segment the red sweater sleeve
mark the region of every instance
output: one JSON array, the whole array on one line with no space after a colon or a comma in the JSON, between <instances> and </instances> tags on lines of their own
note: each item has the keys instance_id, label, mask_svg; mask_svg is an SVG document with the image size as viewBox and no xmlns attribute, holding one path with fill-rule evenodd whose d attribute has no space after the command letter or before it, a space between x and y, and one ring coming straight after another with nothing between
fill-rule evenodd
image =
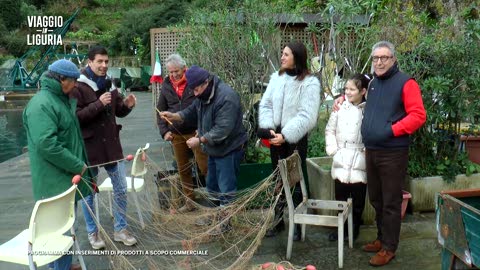
<instances>
[{"instance_id":1,"label":"red sweater sleeve","mask_svg":"<svg viewBox=\"0 0 480 270\"><path fill-rule=\"evenodd\" d=\"M392 125L393 134L397 137L406 134L411 134L421 127L425 123L426 119L426 112L424 107L422 98L420 88L416 81L410 78L405 84L403 88L402 97L403 102L406 113L407 114L404 118Z\"/></svg>"}]
</instances>

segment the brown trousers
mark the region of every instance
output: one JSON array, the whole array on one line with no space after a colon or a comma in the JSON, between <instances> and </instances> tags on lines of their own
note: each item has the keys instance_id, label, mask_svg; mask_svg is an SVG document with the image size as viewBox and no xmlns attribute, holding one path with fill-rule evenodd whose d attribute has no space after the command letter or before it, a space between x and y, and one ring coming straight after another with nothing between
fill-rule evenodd
<instances>
[{"instance_id":1,"label":"brown trousers","mask_svg":"<svg viewBox=\"0 0 480 270\"><path fill-rule=\"evenodd\" d=\"M182 184L183 193L189 198L193 200L194 199L193 192L192 169L192 165L196 164L190 161L193 152L194 159L198 165L201 174L206 176L207 172L207 168L208 156L202 151L200 147L193 149L188 148L186 141L196 135L193 133L190 134L185 134L181 135L177 134L173 134L173 138L172 142L173 146L174 154L177 164L180 177Z\"/></svg>"},{"instance_id":2,"label":"brown trousers","mask_svg":"<svg viewBox=\"0 0 480 270\"><path fill-rule=\"evenodd\" d=\"M398 246L401 224L401 205L403 198L402 189L404 188L408 162L408 149L366 149L367 186L370 202L376 213L377 237L382 243L383 248L389 251L395 252Z\"/></svg>"}]
</instances>

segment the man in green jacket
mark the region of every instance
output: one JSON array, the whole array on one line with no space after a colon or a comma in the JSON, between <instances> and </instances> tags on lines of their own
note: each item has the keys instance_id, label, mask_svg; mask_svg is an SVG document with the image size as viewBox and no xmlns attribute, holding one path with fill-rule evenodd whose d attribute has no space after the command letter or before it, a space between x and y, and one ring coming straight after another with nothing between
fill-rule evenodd
<instances>
[{"instance_id":1,"label":"man in green jacket","mask_svg":"<svg viewBox=\"0 0 480 270\"><path fill-rule=\"evenodd\" d=\"M77 68L72 62L62 59L51 64L48 69L48 73L44 74L41 79L41 90L30 100L23 113L23 122L27 135L34 200L39 200L55 196L67 190L71 185L72 177L77 174L83 175L82 180L78 185L76 200L81 199L81 195L85 197L91 193L92 179L87 169L87 158L85 148L76 114L76 100L70 100L68 94L73 88L80 74ZM54 262L50 267L56 269L81 269L76 265L71 265L72 255L65 255Z\"/></svg>"}]
</instances>

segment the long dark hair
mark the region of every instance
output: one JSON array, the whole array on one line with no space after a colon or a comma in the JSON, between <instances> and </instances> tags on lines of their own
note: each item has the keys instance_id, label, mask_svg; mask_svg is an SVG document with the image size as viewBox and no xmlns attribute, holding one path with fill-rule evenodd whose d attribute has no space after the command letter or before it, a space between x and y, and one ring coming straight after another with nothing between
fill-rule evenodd
<instances>
[{"instance_id":1,"label":"long dark hair","mask_svg":"<svg viewBox=\"0 0 480 270\"><path fill-rule=\"evenodd\" d=\"M297 74L296 80L302 81L308 74L310 74L309 70L307 66L307 50L305 46L302 42L297 41L293 41L288 43L285 47L286 47L290 48L292 52L295 65L294 69L294 73ZM281 75L286 71L282 67L279 71L279 75Z\"/></svg>"}]
</instances>

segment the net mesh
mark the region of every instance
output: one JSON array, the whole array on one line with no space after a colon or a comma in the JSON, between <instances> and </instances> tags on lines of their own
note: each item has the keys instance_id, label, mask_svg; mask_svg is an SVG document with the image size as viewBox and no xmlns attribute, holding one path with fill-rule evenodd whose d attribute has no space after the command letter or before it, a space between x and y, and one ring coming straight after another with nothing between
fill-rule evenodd
<instances>
[{"instance_id":1,"label":"net mesh","mask_svg":"<svg viewBox=\"0 0 480 270\"><path fill-rule=\"evenodd\" d=\"M146 153L143 153L147 170L144 176L145 186L142 191L137 191L138 203L145 225L143 229L136 210L135 201L129 197L127 215L128 229L137 240L137 244L131 247L127 247L113 240L113 219L108 217L110 206L110 196L105 196L104 191L98 194L100 221L96 220L101 237L105 240L109 267L113 269L259 269L260 266L249 265L250 260L261 243L265 233L272 223L274 207L279 198L279 188L276 183L280 182L278 170L274 171L270 176L251 187L237 192L232 202L225 206L216 207L213 203L219 194L211 194L201 187L195 189L195 201L190 200L182 191L180 178L177 172L165 171ZM194 206L195 210L184 213L178 210L187 203ZM190 166L186 169L192 170L196 165L192 158ZM92 181L83 177L82 181ZM129 177L127 172L127 181L130 181Z\"/></svg>"}]
</instances>

